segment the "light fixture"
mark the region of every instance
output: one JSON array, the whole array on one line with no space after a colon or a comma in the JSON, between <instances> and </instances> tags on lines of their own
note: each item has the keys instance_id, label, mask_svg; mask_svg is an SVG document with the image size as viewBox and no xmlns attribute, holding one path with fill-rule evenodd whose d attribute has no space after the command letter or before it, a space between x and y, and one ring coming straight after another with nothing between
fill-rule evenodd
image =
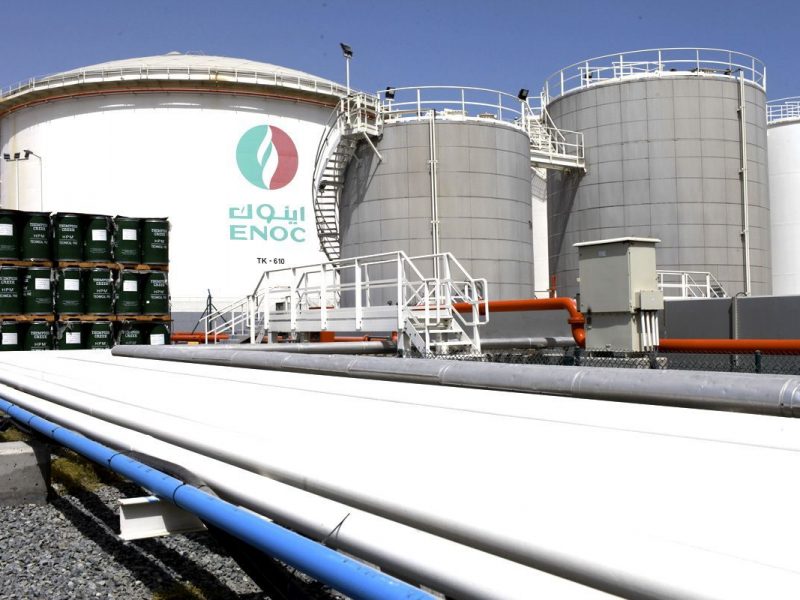
<instances>
[{"instance_id":1,"label":"light fixture","mask_svg":"<svg viewBox=\"0 0 800 600\"><path fill-rule=\"evenodd\" d=\"M4 160L9 161L11 160L11 155L8 153L4 153L3 156Z\"/></svg>"},{"instance_id":2,"label":"light fixture","mask_svg":"<svg viewBox=\"0 0 800 600\"><path fill-rule=\"evenodd\" d=\"M524 102L528 97L529 93L528 89L524 88L520 89L517 96L519 100Z\"/></svg>"},{"instance_id":3,"label":"light fixture","mask_svg":"<svg viewBox=\"0 0 800 600\"><path fill-rule=\"evenodd\" d=\"M385 92L385 98L389 100L393 100L395 97L396 92L395 88L391 87L392 86L387 86Z\"/></svg>"},{"instance_id":4,"label":"light fixture","mask_svg":"<svg viewBox=\"0 0 800 600\"><path fill-rule=\"evenodd\" d=\"M343 52L344 57L347 58L352 58L353 54L352 49L349 45L342 43L340 43L340 46Z\"/></svg>"}]
</instances>

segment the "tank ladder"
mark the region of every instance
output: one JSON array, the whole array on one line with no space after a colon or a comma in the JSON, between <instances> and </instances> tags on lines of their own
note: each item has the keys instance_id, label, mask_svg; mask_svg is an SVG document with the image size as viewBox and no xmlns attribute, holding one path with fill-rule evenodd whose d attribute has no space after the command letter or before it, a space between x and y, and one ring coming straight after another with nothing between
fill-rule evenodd
<instances>
[{"instance_id":1,"label":"tank ladder","mask_svg":"<svg viewBox=\"0 0 800 600\"><path fill-rule=\"evenodd\" d=\"M586 171L583 136L581 132L560 129L555 125L546 108L546 100L543 94L540 98L540 107L536 109L526 102L527 109L523 115L524 124L530 140L531 167L535 168L559 170L575 170Z\"/></svg>"},{"instance_id":2,"label":"tank ladder","mask_svg":"<svg viewBox=\"0 0 800 600\"><path fill-rule=\"evenodd\" d=\"M365 140L380 159L381 157L372 140L382 134L382 122L379 97L361 93L353 93L342 99L333 113L318 147L315 162L312 193L317 233L321 248L330 261L340 258L339 208L346 170L360 143Z\"/></svg>"}]
</instances>

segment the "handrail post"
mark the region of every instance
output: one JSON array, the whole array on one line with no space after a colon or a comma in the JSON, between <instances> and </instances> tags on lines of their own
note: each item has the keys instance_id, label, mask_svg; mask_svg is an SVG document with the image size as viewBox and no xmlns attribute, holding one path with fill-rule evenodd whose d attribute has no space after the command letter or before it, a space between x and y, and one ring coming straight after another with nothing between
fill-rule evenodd
<instances>
[{"instance_id":1,"label":"handrail post","mask_svg":"<svg viewBox=\"0 0 800 600\"><path fill-rule=\"evenodd\" d=\"M396 254L397 276L397 296L396 301L397 309L398 331L399 336L405 328L405 323L404 310L405 306L404 291L404 271L401 254Z\"/></svg>"},{"instance_id":2,"label":"handrail post","mask_svg":"<svg viewBox=\"0 0 800 600\"><path fill-rule=\"evenodd\" d=\"M361 332L363 325L362 301L361 294L362 293L361 286L361 275L360 266L357 258L354 259L355 279L355 329Z\"/></svg>"},{"instance_id":3,"label":"handrail post","mask_svg":"<svg viewBox=\"0 0 800 600\"><path fill-rule=\"evenodd\" d=\"M248 315L250 338L250 343L253 344L255 343L255 299L253 295L248 295L247 300Z\"/></svg>"},{"instance_id":4,"label":"handrail post","mask_svg":"<svg viewBox=\"0 0 800 600\"><path fill-rule=\"evenodd\" d=\"M289 300L290 306L290 330L292 339L296 339L297 303L300 300L296 298L297 294L296 268L292 268L291 273L290 296Z\"/></svg>"},{"instance_id":5,"label":"handrail post","mask_svg":"<svg viewBox=\"0 0 800 600\"><path fill-rule=\"evenodd\" d=\"M321 266L320 300L320 330L323 331L327 330L327 284L326 280L327 272L326 265L324 262Z\"/></svg>"}]
</instances>

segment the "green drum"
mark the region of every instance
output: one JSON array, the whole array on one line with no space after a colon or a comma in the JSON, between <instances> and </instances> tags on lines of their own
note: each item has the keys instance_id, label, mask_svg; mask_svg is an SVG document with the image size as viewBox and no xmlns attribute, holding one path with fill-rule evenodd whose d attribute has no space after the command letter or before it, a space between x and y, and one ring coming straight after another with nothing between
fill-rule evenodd
<instances>
[{"instance_id":1,"label":"green drum","mask_svg":"<svg viewBox=\"0 0 800 600\"><path fill-rule=\"evenodd\" d=\"M53 328L52 324L46 321L32 321L29 325L23 339L23 349L28 351L49 350L53 349Z\"/></svg>"},{"instance_id":2,"label":"green drum","mask_svg":"<svg viewBox=\"0 0 800 600\"><path fill-rule=\"evenodd\" d=\"M170 345L170 334L169 325L162 323L156 323L151 327L148 340L149 345Z\"/></svg>"},{"instance_id":3,"label":"green drum","mask_svg":"<svg viewBox=\"0 0 800 600\"><path fill-rule=\"evenodd\" d=\"M30 267L25 271L23 298L23 309L26 314L49 314L53 312L53 294L51 286L51 279L52 275L50 267Z\"/></svg>"},{"instance_id":4,"label":"green drum","mask_svg":"<svg viewBox=\"0 0 800 600\"><path fill-rule=\"evenodd\" d=\"M155 271L150 271L144 278L144 287L142 295L142 304L143 314L150 315L169 314L169 296L167 278L166 273Z\"/></svg>"},{"instance_id":5,"label":"green drum","mask_svg":"<svg viewBox=\"0 0 800 600\"><path fill-rule=\"evenodd\" d=\"M169 261L169 231L170 225L166 218L151 219L145 219L142 224L142 236L141 251L143 264L158 265L166 265Z\"/></svg>"},{"instance_id":6,"label":"green drum","mask_svg":"<svg viewBox=\"0 0 800 600\"><path fill-rule=\"evenodd\" d=\"M24 270L13 266L2 266L0 269L0 314L13 315L21 313L23 309L22 294L22 279Z\"/></svg>"},{"instance_id":7,"label":"green drum","mask_svg":"<svg viewBox=\"0 0 800 600\"><path fill-rule=\"evenodd\" d=\"M141 223L141 219L117 216L114 220L114 252L115 260L120 263L135 264L139 264L141 260L140 235Z\"/></svg>"},{"instance_id":8,"label":"green drum","mask_svg":"<svg viewBox=\"0 0 800 600\"><path fill-rule=\"evenodd\" d=\"M12 351L21 349L19 331L19 326L18 322L5 320L0 322L0 351Z\"/></svg>"},{"instance_id":9,"label":"green drum","mask_svg":"<svg viewBox=\"0 0 800 600\"><path fill-rule=\"evenodd\" d=\"M21 258L24 260L51 260L50 220L49 213L39 212L33 212L31 213L26 213L21 235Z\"/></svg>"},{"instance_id":10,"label":"green drum","mask_svg":"<svg viewBox=\"0 0 800 600\"><path fill-rule=\"evenodd\" d=\"M53 217L54 240L54 258L58 261L81 261L83 252L82 233L80 219L79 215L67 213L58 213Z\"/></svg>"},{"instance_id":11,"label":"green drum","mask_svg":"<svg viewBox=\"0 0 800 600\"><path fill-rule=\"evenodd\" d=\"M84 329L84 344L86 349L101 349L110 348L114 345L113 340L113 336L112 323L108 321L99 321L91 323L86 323Z\"/></svg>"},{"instance_id":12,"label":"green drum","mask_svg":"<svg viewBox=\"0 0 800 600\"><path fill-rule=\"evenodd\" d=\"M77 267L66 267L58 270L57 280L55 306L55 312L61 314L81 314L84 312L81 279L81 269Z\"/></svg>"},{"instance_id":13,"label":"green drum","mask_svg":"<svg viewBox=\"0 0 800 600\"><path fill-rule=\"evenodd\" d=\"M128 321L123 321L120 326L117 338L119 345L137 345L142 344L142 332L141 328L137 323L133 323Z\"/></svg>"},{"instance_id":14,"label":"green drum","mask_svg":"<svg viewBox=\"0 0 800 600\"><path fill-rule=\"evenodd\" d=\"M19 258L18 223L17 225L18 214L16 211L4 210L0 210L0 259L10 259L14 260Z\"/></svg>"},{"instance_id":15,"label":"green drum","mask_svg":"<svg viewBox=\"0 0 800 600\"><path fill-rule=\"evenodd\" d=\"M116 313L122 315L137 315L141 313L141 296L139 287L140 281L140 277L139 272L132 270L122 270L117 281L116 292Z\"/></svg>"},{"instance_id":16,"label":"green drum","mask_svg":"<svg viewBox=\"0 0 800 600\"><path fill-rule=\"evenodd\" d=\"M84 260L96 262L110 262L112 259L112 243L111 230L112 222L110 217L99 215L87 217L84 239Z\"/></svg>"},{"instance_id":17,"label":"green drum","mask_svg":"<svg viewBox=\"0 0 800 600\"><path fill-rule=\"evenodd\" d=\"M60 350L65 350L82 349L82 323L74 321L60 323L57 325L56 348Z\"/></svg>"},{"instance_id":18,"label":"green drum","mask_svg":"<svg viewBox=\"0 0 800 600\"><path fill-rule=\"evenodd\" d=\"M86 314L104 315L113 313L113 284L112 271L107 268L100 268L84 269L83 274L84 283L83 287L84 293L84 305Z\"/></svg>"}]
</instances>

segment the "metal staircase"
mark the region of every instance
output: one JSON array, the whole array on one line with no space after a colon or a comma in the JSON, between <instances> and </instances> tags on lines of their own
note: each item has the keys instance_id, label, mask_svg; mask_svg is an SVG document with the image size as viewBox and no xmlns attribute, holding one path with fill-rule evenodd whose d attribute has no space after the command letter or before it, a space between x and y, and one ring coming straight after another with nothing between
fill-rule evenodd
<instances>
[{"instance_id":1,"label":"metal staircase","mask_svg":"<svg viewBox=\"0 0 800 600\"><path fill-rule=\"evenodd\" d=\"M549 169L566 171L576 169L586 171L583 136L581 132L559 129L552 120L546 108L546 102L542 96L540 107L536 109L532 108L528 102L524 106L528 108L522 113L523 121L530 140L531 167L536 168Z\"/></svg>"},{"instance_id":2,"label":"metal staircase","mask_svg":"<svg viewBox=\"0 0 800 600\"><path fill-rule=\"evenodd\" d=\"M481 354L479 327L489 320L487 280L472 278L450 252L409 258L404 252L392 252L299 267L267 271L262 276L252 294L202 319L207 342L217 339L216 334L249 335L251 343L274 342L279 336L292 341L306 341L311 335L322 331L378 334L396 331L398 352L406 355ZM454 306L470 307L466 314L458 311Z\"/></svg>"},{"instance_id":3,"label":"metal staircase","mask_svg":"<svg viewBox=\"0 0 800 600\"><path fill-rule=\"evenodd\" d=\"M339 206L347 168L360 143L365 140L377 154L372 138L381 136L382 124L379 98L362 93L354 93L340 101L327 125L325 134L321 140L316 154L312 193L317 232L321 247L330 261L340 258Z\"/></svg>"}]
</instances>

